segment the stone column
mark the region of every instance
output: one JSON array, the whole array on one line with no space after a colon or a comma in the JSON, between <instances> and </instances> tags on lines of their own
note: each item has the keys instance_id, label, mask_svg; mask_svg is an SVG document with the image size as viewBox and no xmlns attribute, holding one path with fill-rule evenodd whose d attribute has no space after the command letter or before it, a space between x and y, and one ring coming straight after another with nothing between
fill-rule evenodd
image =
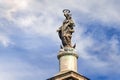
<instances>
[{"instance_id":1,"label":"stone column","mask_svg":"<svg viewBox=\"0 0 120 80\"><path fill-rule=\"evenodd\" d=\"M74 48L64 47L66 48L61 49L59 52L58 57L57 55L59 62L59 67L60 73L68 71L73 71L77 72L77 62L78 56Z\"/></svg>"}]
</instances>

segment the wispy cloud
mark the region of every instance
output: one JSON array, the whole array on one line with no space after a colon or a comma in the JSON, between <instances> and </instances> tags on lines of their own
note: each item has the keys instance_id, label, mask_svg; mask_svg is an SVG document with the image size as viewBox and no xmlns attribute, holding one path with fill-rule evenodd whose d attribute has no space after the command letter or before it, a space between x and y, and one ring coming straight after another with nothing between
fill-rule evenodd
<instances>
[{"instance_id":1,"label":"wispy cloud","mask_svg":"<svg viewBox=\"0 0 120 80\"><path fill-rule=\"evenodd\" d=\"M4 47L8 47L11 43L12 44L14 43L5 35L4 34L0 34L0 45L1 43Z\"/></svg>"},{"instance_id":2,"label":"wispy cloud","mask_svg":"<svg viewBox=\"0 0 120 80\"><path fill-rule=\"evenodd\" d=\"M54 70L53 71L42 68L36 67L38 66L33 65L28 62L24 61L23 60L19 58L9 57L2 56L0 60L0 79L3 80L22 80L20 79L26 80L24 79L29 80L34 80L32 79L40 80L38 79L42 80L47 79L48 75L49 75L48 72L49 70L50 72L49 73L53 72Z\"/></svg>"}]
</instances>

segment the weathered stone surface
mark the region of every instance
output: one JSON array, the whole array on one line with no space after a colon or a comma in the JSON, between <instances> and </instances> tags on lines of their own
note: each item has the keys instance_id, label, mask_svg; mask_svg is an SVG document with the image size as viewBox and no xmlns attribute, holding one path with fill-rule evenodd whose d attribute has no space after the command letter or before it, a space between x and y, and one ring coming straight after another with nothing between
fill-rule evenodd
<instances>
[{"instance_id":1,"label":"weathered stone surface","mask_svg":"<svg viewBox=\"0 0 120 80\"><path fill-rule=\"evenodd\" d=\"M59 37L61 40L63 47L72 47L71 41L72 35L73 31L74 33L74 28L73 28L75 25L72 19L70 12L70 10L66 9L63 10L63 12L65 17L65 21L64 19L62 26L57 30Z\"/></svg>"},{"instance_id":2,"label":"weathered stone surface","mask_svg":"<svg viewBox=\"0 0 120 80\"><path fill-rule=\"evenodd\" d=\"M58 55L59 63L60 68L59 66L60 69L60 72L69 71L71 70L77 72L77 60L78 56L74 48L68 48L70 47L62 49L61 49Z\"/></svg>"}]
</instances>

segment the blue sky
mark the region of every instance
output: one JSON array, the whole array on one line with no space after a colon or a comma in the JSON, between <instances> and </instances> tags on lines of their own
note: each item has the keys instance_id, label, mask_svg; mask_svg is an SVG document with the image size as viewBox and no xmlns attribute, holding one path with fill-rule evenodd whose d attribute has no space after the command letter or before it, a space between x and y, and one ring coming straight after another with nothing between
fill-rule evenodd
<instances>
[{"instance_id":1,"label":"blue sky","mask_svg":"<svg viewBox=\"0 0 120 80\"><path fill-rule=\"evenodd\" d=\"M58 52L60 48L59 46L61 42L56 31L62 24L64 17L62 11L64 9L70 9L75 23L75 32L73 35L73 44L76 43L77 45L76 49L79 55L78 64L78 72L84 75L92 80L119 80L120 76L120 61L119 63L120 57L120 15L120 0L99 0L101 1L95 0L71 0L67 1L63 0L0 0L0 80L44 80L55 75L55 74L59 72L58 62L57 57Z\"/></svg>"}]
</instances>

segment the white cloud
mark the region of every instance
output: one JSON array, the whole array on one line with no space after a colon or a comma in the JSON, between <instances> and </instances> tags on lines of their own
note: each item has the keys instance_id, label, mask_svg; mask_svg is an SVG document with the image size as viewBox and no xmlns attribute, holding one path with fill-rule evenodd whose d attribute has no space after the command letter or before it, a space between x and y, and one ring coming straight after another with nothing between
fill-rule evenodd
<instances>
[{"instance_id":1,"label":"white cloud","mask_svg":"<svg viewBox=\"0 0 120 80\"><path fill-rule=\"evenodd\" d=\"M118 54L120 50L119 49L119 45L120 43L118 39L117 40L117 36L113 36L111 40L109 41L110 47L111 51L110 49L111 53L113 53Z\"/></svg>"},{"instance_id":2,"label":"white cloud","mask_svg":"<svg viewBox=\"0 0 120 80\"><path fill-rule=\"evenodd\" d=\"M13 44L13 42L11 42L9 38L3 34L0 34L0 43L5 47L7 47L11 44Z\"/></svg>"},{"instance_id":3,"label":"white cloud","mask_svg":"<svg viewBox=\"0 0 120 80\"><path fill-rule=\"evenodd\" d=\"M26 10L27 9L30 2L31 1L33 0L5 0L0 2L1 6L1 9L0 10L2 11L1 15L2 14L1 16L5 17L9 20L12 20L13 18L13 14L17 12L18 11Z\"/></svg>"},{"instance_id":4,"label":"white cloud","mask_svg":"<svg viewBox=\"0 0 120 80\"><path fill-rule=\"evenodd\" d=\"M120 19L119 12L120 14L119 6L120 5L115 3L118 3L118 0L114 0L114 3L113 0L102 0L98 2L97 0L90 0L92 1L85 0L81 0L77 2L76 8L82 12L80 13L86 13L84 14L88 13L86 14L92 17L90 18L94 18L94 20L98 19L99 20L106 23L115 22L119 23Z\"/></svg>"},{"instance_id":5,"label":"white cloud","mask_svg":"<svg viewBox=\"0 0 120 80\"><path fill-rule=\"evenodd\" d=\"M119 64L120 57L120 53L119 55L120 49L119 43L120 45L120 43L118 39L118 36L114 36L110 39L112 40L104 40L104 42L98 43L89 36L90 37L86 36L85 39L83 36L81 40L79 38L78 41L79 39L78 44L78 49L80 58L82 58L83 59L85 63L84 66L88 66L85 68L89 68L88 67L95 70L93 74L97 73L104 74L120 73L119 66L120 68L120 62ZM88 52L90 51L94 51L96 53ZM97 53L98 52L100 53Z\"/></svg>"},{"instance_id":6,"label":"white cloud","mask_svg":"<svg viewBox=\"0 0 120 80\"><path fill-rule=\"evenodd\" d=\"M25 80L35 80L33 79L38 80L45 80L42 78L47 78L48 76L48 72L46 71L50 71L50 73L53 71L49 70L45 69L47 70L45 70L41 68L37 67L39 66L32 65L29 61L28 63L25 59L24 61L18 58L14 57L8 57L2 56L0 60L0 80L22 80L20 79Z\"/></svg>"},{"instance_id":7,"label":"white cloud","mask_svg":"<svg viewBox=\"0 0 120 80\"><path fill-rule=\"evenodd\" d=\"M92 47L93 43L94 43L93 39L89 36L85 36L83 35L84 29L81 28L83 27L79 28L76 28L76 33L75 34L74 41L76 41L77 47L76 47L79 53L77 53L81 56L80 57L88 59L90 58L86 51L87 48Z\"/></svg>"},{"instance_id":8,"label":"white cloud","mask_svg":"<svg viewBox=\"0 0 120 80\"><path fill-rule=\"evenodd\" d=\"M52 35L55 36L55 37L52 38L56 38L56 36L57 35L54 35L57 28L58 27L62 24L60 20L64 20L61 18L63 18L62 9L67 8L68 8L71 10L75 10L75 12L82 13L85 15L87 15L93 19L91 20L99 20L106 23L110 23L115 22L119 24L120 19L119 12L118 4L116 4L111 0L102 0L98 2L97 0L93 0L89 1L85 0L75 1L74 0L66 1L62 0L54 1L54 5L52 1L44 0L45 1L39 0L6 0L2 2L1 1L2 7L2 9L0 9L2 12L1 14L5 16L8 20L12 20L16 25L17 23L16 27L18 27L25 31L26 32L40 35L41 36L48 36ZM17 17L15 16L16 14L17 16ZM7 7L4 6L6 5ZM118 28L117 26L116 28ZM19 16L20 15L22 16Z\"/></svg>"},{"instance_id":9,"label":"white cloud","mask_svg":"<svg viewBox=\"0 0 120 80\"><path fill-rule=\"evenodd\" d=\"M35 25L35 23L33 22L35 22L37 18L34 16L24 16L22 17L17 18L19 19L14 20L15 24L16 22L18 26L22 28L27 28Z\"/></svg>"}]
</instances>

